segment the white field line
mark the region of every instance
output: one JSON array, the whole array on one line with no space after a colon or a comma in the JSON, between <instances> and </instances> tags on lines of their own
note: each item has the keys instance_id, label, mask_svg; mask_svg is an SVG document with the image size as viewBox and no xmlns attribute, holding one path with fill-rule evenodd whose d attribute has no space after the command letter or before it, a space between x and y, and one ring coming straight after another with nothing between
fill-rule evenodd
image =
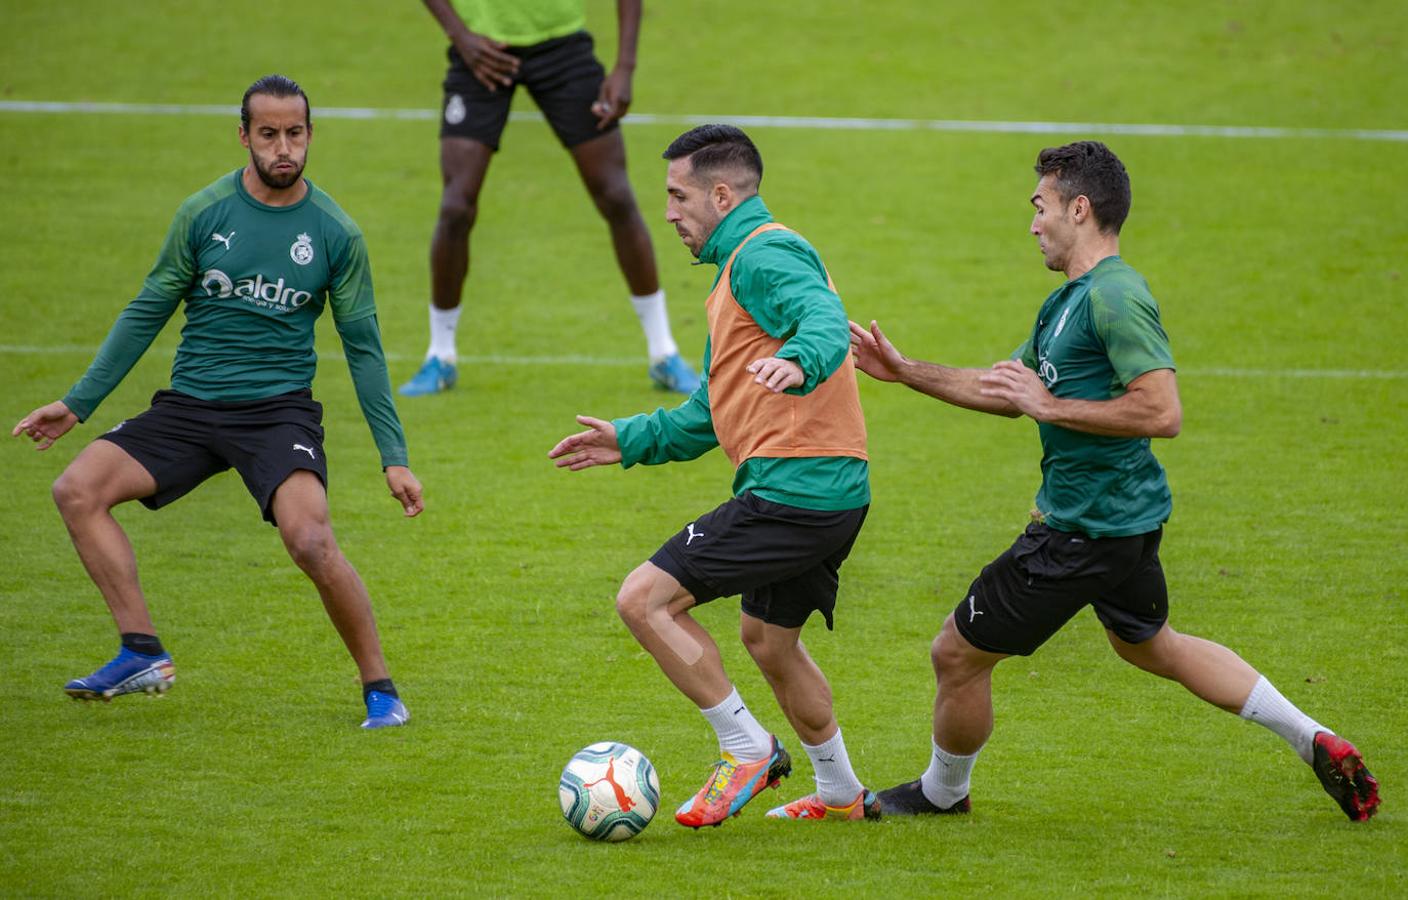
<instances>
[{"instance_id":1,"label":"white field line","mask_svg":"<svg viewBox=\"0 0 1408 900\"><path fill-rule=\"evenodd\" d=\"M1408 130L1303 128L1299 127L1189 125L1147 123L1110 123L1031 121L982 121L892 118L811 117L632 113L623 120L625 124L689 126L720 121L741 126L825 130L887 131L921 131L1020 134L1109 134L1166 137L1206 137L1274 139L1307 138L1370 141L1408 142ZM0 112L23 113L208 116L238 117L238 107L221 105L30 101L0 101ZM371 120L378 119L424 121L438 119L438 110L358 107L320 107L313 112L316 118ZM513 121L542 121L538 112L524 111L511 114Z\"/></svg>"},{"instance_id":2,"label":"white field line","mask_svg":"<svg viewBox=\"0 0 1408 900\"><path fill-rule=\"evenodd\" d=\"M1179 369L1180 376L1258 379L1273 379L1277 378L1310 379L1389 380L1408 379L1408 370L1376 369L1246 368L1226 367L1208 367L1196 369ZM644 365L640 357L603 357L569 354L544 356L485 355L460 355L459 362L465 365L629 367ZM49 346L0 344L0 355L37 355L52 354L93 356L98 347L79 345L53 345ZM421 355L385 353L387 360L394 362L420 361ZM345 361L344 355L335 353L320 354L320 360ZM170 358L174 353L174 348L154 348L151 352Z\"/></svg>"}]
</instances>

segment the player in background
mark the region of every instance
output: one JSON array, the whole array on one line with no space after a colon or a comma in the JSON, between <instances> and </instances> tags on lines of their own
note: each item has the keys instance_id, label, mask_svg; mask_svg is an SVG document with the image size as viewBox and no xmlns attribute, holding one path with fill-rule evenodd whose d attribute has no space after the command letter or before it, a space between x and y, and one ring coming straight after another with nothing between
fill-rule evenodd
<instances>
[{"instance_id":1,"label":"player in background","mask_svg":"<svg viewBox=\"0 0 1408 900\"><path fill-rule=\"evenodd\" d=\"M675 813L685 826L717 825L791 770L789 753L754 717L725 673L715 641L688 613L693 606L742 593L741 637L815 766L817 792L767 813L785 819L858 819L879 816L879 802L857 781L833 712L829 684L800 641L801 626L818 610L831 628L840 568L864 522L869 503L865 426L857 390L845 312L817 252L801 237L775 222L758 194L763 160L747 135L731 126L705 124L680 136L667 148L667 218L698 261L720 266L705 308L709 324L702 384L680 407L610 421L578 416L589 429L563 439L549 453L559 467L578 470L617 463L626 466L691 460L720 445L736 468L732 499L689 523L627 577L617 596L618 614L676 687L697 705L719 736L720 758L702 789Z\"/></svg>"},{"instance_id":2,"label":"player in background","mask_svg":"<svg viewBox=\"0 0 1408 900\"><path fill-rule=\"evenodd\" d=\"M514 90L520 83L528 90L576 166L584 184L608 226L618 264L630 290L632 304L647 340L649 378L662 388L689 395L698 385L698 376L680 356L669 325L664 292L660 287L651 239L627 178L625 145L617 125L631 104L641 0L617 0L618 32L617 60L609 75L593 54L593 39L585 29L584 0L424 0L451 42L441 116L440 155L443 185L440 209L431 244L430 344L422 367L399 391L405 395L423 395L448 389L456 383L456 332L469 262L469 236L476 220L479 196L492 155L498 150ZM554 302L555 298L535 297L532 302Z\"/></svg>"},{"instance_id":3,"label":"player in background","mask_svg":"<svg viewBox=\"0 0 1408 900\"><path fill-rule=\"evenodd\" d=\"M53 495L80 558L108 604L121 637L121 652L105 666L64 686L75 699L106 699L133 692L163 693L175 678L172 658L158 638L139 582L133 549L110 510L133 499L154 510L176 500L213 475L234 467L269 522L276 525L292 559L310 577L360 672L367 713L363 728L402 725L409 716L386 669L367 589L336 543L329 521L321 405L312 399L315 319L330 305L361 407L378 447L388 487L410 517L422 512L421 486L407 466L406 443L391 395L376 316L369 265L361 231L331 198L302 176L313 129L307 97L297 83L276 74L256 80L243 97L239 135L250 161L187 199L178 210L155 265L137 297L123 310L85 374L62 399L34 410L14 427L13 435L27 434L42 451L91 414L126 375L183 301L186 321L172 367L171 389L157 391L148 410L101 435L78 455L53 485Z\"/></svg>"},{"instance_id":4,"label":"player in background","mask_svg":"<svg viewBox=\"0 0 1408 900\"><path fill-rule=\"evenodd\" d=\"M879 792L885 814L967 813L971 769L993 728L991 669L1010 655L1030 655L1085 605L1092 604L1117 655L1143 670L1177 681L1200 699L1269 728L1292 745L1352 821L1368 820L1378 805L1377 784L1352 744L1302 713L1238 655L1219 644L1174 631L1168 624L1168 596L1157 549L1173 503L1165 474L1150 448L1150 438L1173 438L1181 428L1181 410L1168 338L1146 281L1119 256L1119 233L1130 206L1129 178L1122 163L1103 143L1084 141L1040 151L1032 228L1047 267L1068 279L1042 303L1030 336L1012 356L986 370L953 368L907 358L896 349L874 321L868 330L851 323L856 365L877 380L897 382L956 406L1006 416L1029 416L1039 424L1043 476L1031 524L1009 549L983 569L933 641L931 656L938 682L930 765L919 780Z\"/></svg>"}]
</instances>

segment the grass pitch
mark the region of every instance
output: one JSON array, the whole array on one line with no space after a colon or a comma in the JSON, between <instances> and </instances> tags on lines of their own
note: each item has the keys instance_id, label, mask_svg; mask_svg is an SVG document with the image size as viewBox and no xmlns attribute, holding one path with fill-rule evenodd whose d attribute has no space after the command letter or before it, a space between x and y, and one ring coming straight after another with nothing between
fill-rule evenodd
<instances>
[{"instance_id":1,"label":"grass pitch","mask_svg":"<svg viewBox=\"0 0 1408 900\"><path fill-rule=\"evenodd\" d=\"M1184 434L1157 444L1176 496L1164 550L1175 627L1232 645L1309 713L1357 742L1383 786L1384 808L1369 826L1350 825L1281 741L1118 662L1086 612L1033 657L996 670L997 729L976 770L972 817L810 829L762 821L767 798L718 830L686 833L668 815L706 776L714 738L618 623L610 603L619 580L680 524L724 499L730 475L722 455L659 469L564 474L544 457L579 412L613 417L670 402L646 386L641 341L601 225L545 125L513 122L483 195L460 349L470 360L454 393L399 405L429 509L407 523L386 492L330 327L315 390L326 406L334 526L372 591L393 673L414 715L409 728L362 734L355 674L315 597L232 474L157 514L122 508L160 631L176 658L179 680L170 697L81 706L58 688L114 651L111 621L71 549L46 487L83 445L166 385L174 324L88 424L42 455L15 441L3 451L10 501L0 513L4 776L0 783L0 892L9 895L827 895L879 889L898 895L1361 895L1401 894L1408 872L1399 786L1407 781L1408 371L1403 194L1408 142L1334 137L1253 138L751 128L767 163L764 198L822 251L854 319L878 318L905 352L954 364L983 365L1010 352L1055 281L1025 233L1035 151L1078 136L1106 138L1131 168L1135 200L1121 251L1152 282L1180 365ZM961 9L916 2L762 4L729 2L649 4L635 89L637 112L1404 130L1408 18L1400 4L1237 3L1059 9L1027 2ZM78 3L63 14L9 0L0 3L0 99L232 105L258 75L284 70L310 90L317 129L308 173L357 219L367 235L394 382L410 374L424 346L427 243L438 195L434 121L317 119L317 106L435 107L444 51L433 21L415 5L317 2L280 6ZM836 633L809 628L808 645L830 677L856 771L873 787L915 777L925 764L932 687L926 645L971 578L1020 528L1038 480L1035 428L952 409L897 388L863 382L872 453L873 512L845 572ZM233 117L0 113L0 374L7 422L64 393L146 272L179 200L241 162ZM626 845L590 845L559 820L553 785L574 750L602 738L632 742L655 762L664 790L659 821ZM624 131L682 348L697 360L711 269L695 268L662 218L663 148L684 126L634 123ZM735 601L702 608L741 692L800 760L780 799L810 790L810 769L738 642ZM611 4L592 0L588 13L610 59Z\"/></svg>"}]
</instances>

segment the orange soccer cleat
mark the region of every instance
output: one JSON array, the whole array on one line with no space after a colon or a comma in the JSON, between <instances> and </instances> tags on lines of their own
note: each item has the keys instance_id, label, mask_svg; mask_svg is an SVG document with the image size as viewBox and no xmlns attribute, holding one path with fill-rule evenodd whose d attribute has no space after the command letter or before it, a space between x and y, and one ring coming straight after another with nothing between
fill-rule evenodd
<instances>
[{"instance_id":1,"label":"orange soccer cleat","mask_svg":"<svg viewBox=\"0 0 1408 900\"><path fill-rule=\"evenodd\" d=\"M697 794L680 806L675 813L676 822L689 827L718 826L728 817L739 813L746 804L765 788L777 786L791 771L791 757L774 736L772 740L772 752L768 757L754 762L740 763L728 752L723 753L709 779Z\"/></svg>"}]
</instances>

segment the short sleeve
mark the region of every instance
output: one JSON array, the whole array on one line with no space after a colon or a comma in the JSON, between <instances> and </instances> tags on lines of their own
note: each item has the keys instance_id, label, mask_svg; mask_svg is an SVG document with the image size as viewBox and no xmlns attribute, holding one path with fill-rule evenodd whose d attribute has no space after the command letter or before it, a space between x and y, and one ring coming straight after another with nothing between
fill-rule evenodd
<instances>
[{"instance_id":1,"label":"short sleeve","mask_svg":"<svg viewBox=\"0 0 1408 900\"><path fill-rule=\"evenodd\" d=\"M1153 370L1175 368L1168 337L1161 324L1157 303L1147 293L1125 286L1110 286L1114 289L1093 289L1091 293L1091 310L1096 333L1105 346L1110 364L1121 384L1126 386L1141 375Z\"/></svg>"}]
</instances>

